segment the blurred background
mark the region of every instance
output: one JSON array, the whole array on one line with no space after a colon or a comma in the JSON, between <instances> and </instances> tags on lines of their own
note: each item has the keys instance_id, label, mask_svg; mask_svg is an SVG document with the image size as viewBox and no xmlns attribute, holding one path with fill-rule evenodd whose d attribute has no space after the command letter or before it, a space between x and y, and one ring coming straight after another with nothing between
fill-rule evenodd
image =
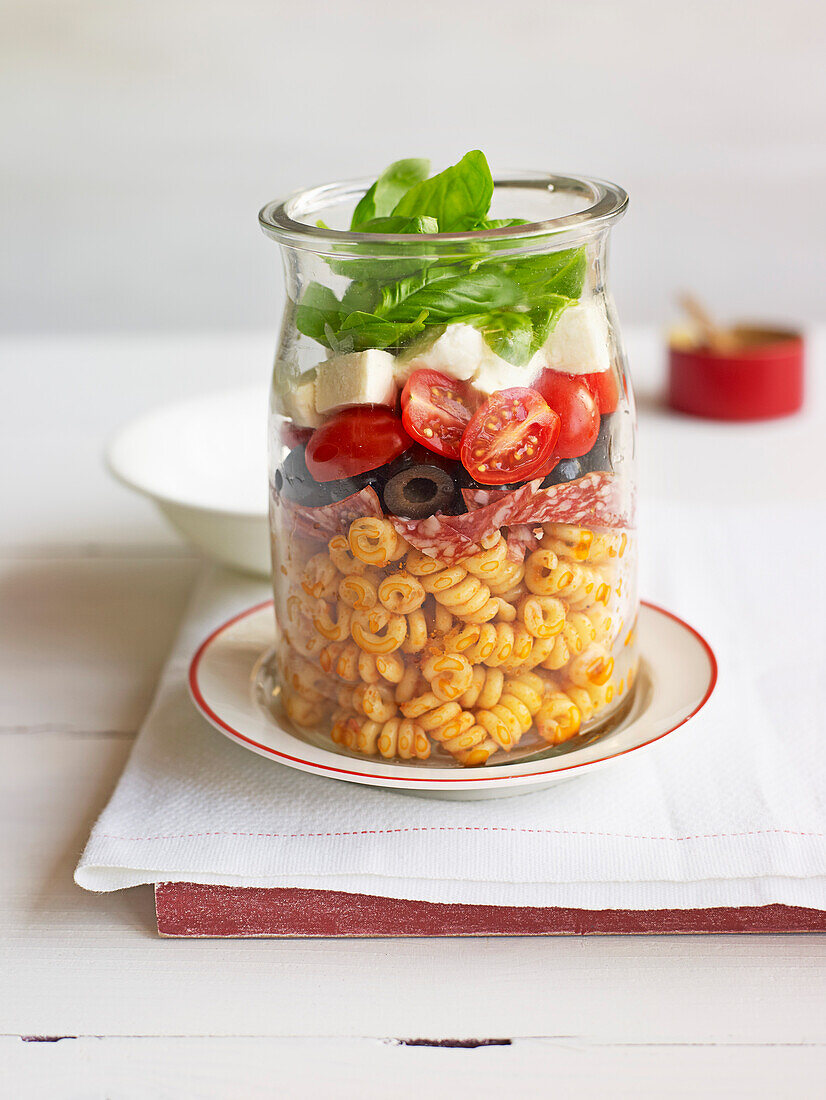
<instances>
[{"instance_id":1,"label":"blurred background","mask_svg":"<svg viewBox=\"0 0 826 1100\"><path fill-rule=\"evenodd\" d=\"M631 194L630 215L614 235L614 291L624 324L661 323L673 312L675 292L689 287L722 316L745 315L805 322L824 317L822 281L813 276L826 238L826 84L824 80L826 6L814 0L696 0L691 5L652 0L386 0L382 3L325 0L3 0L0 77L0 206L4 213L0 330L7 333L212 331L275 327L281 292L279 257L258 231L255 215L264 202L303 185L377 171L399 156L429 156L439 167L480 146L494 165L598 174L622 184Z\"/></svg>"},{"instance_id":2,"label":"blurred background","mask_svg":"<svg viewBox=\"0 0 826 1100\"><path fill-rule=\"evenodd\" d=\"M631 194L630 212L612 233L612 282L644 422L640 437L642 496L704 500L719 481L721 440L736 458L739 497L778 499L811 491L786 472L819 464L822 433L814 369L804 417L731 428L668 415L662 407L666 325L678 317L677 294L690 290L720 319L750 318L809 327L814 358L817 321L824 321L823 259L826 242L826 7L818 0L697 0L690 5L651 0L385 0L380 4L356 0L0 0L0 212L0 363L10 393L0 407L0 461L25 474L0 481L0 514L12 517L7 538L18 547L183 545L151 503L127 492L104 469L103 450L120 425L156 406L233 386L259 387L262 414L284 294L280 256L258 229L257 212L266 201L315 182L377 173L396 157L427 156L439 168L480 146L495 166L593 174L619 182ZM265 506L263 427L247 459Z\"/></svg>"}]
</instances>

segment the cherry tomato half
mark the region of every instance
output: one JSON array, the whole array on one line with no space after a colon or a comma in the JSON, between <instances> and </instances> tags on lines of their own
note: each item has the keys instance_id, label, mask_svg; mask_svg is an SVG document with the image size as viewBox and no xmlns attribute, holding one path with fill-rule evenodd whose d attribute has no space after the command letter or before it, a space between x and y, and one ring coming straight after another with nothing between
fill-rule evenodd
<instances>
[{"instance_id":1,"label":"cherry tomato half","mask_svg":"<svg viewBox=\"0 0 826 1100\"><path fill-rule=\"evenodd\" d=\"M548 404L559 416L561 425L556 445L556 455L561 458L573 458L586 454L593 447L599 431L600 415L595 397L581 376L567 374L549 369L544 371L535 384L536 388Z\"/></svg>"},{"instance_id":2,"label":"cherry tomato half","mask_svg":"<svg viewBox=\"0 0 826 1100\"><path fill-rule=\"evenodd\" d=\"M462 463L478 483L492 485L526 481L535 476L544 476L554 460L554 448L560 429L559 417L534 389L515 387L495 393L477 410L464 432L460 447Z\"/></svg>"},{"instance_id":3,"label":"cherry tomato half","mask_svg":"<svg viewBox=\"0 0 826 1100\"><path fill-rule=\"evenodd\" d=\"M308 471L319 483L354 476L375 469L394 459L412 445L412 441L405 431L400 418L387 407L375 405L360 405L343 408L313 432L306 448L306 463Z\"/></svg>"},{"instance_id":4,"label":"cherry tomato half","mask_svg":"<svg viewBox=\"0 0 826 1100\"><path fill-rule=\"evenodd\" d=\"M582 378L596 399L599 410L602 415L609 415L616 410L619 398L619 391L617 379L613 368L606 371L582 375Z\"/></svg>"},{"instance_id":5,"label":"cherry tomato half","mask_svg":"<svg viewBox=\"0 0 826 1100\"><path fill-rule=\"evenodd\" d=\"M427 448L446 457L458 459L463 432L481 401L481 396L469 384L432 369L419 369L412 374L404 387L401 398L403 424L408 433Z\"/></svg>"}]
</instances>

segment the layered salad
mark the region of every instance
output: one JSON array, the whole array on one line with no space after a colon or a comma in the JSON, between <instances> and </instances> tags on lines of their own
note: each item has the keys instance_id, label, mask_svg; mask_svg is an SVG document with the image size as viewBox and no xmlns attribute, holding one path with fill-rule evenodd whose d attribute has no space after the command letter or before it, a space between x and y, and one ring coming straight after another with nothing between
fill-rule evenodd
<instances>
[{"instance_id":1,"label":"layered salad","mask_svg":"<svg viewBox=\"0 0 826 1100\"><path fill-rule=\"evenodd\" d=\"M275 597L279 632L273 705L302 734L332 741L341 751L394 760L479 766L566 744L604 729L629 702L635 676L636 557L633 530L633 411L604 282L603 239L597 234L566 247L564 234L496 235L526 221L490 217L494 185L484 154L476 150L436 176L422 159L395 162L365 191L352 213L350 231L371 236L343 257L331 246L321 278L296 277L274 376L271 489ZM432 234L468 234L457 256L427 255ZM391 258L370 245L390 233L398 243ZM409 255L397 240L410 236Z\"/></svg>"}]
</instances>

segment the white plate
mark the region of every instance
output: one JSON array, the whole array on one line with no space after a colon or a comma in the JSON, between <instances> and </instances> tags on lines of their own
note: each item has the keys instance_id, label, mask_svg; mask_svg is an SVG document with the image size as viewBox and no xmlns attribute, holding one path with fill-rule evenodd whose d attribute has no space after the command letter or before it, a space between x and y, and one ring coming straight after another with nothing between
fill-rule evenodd
<instances>
[{"instance_id":1,"label":"white plate","mask_svg":"<svg viewBox=\"0 0 826 1100\"><path fill-rule=\"evenodd\" d=\"M565 752L564 747L515 763L490 764L482 769L438 768L344 754L303 741L278 724L256 698L256 684L262 658L275 642L275 626L271 600L244 611L218 628L202 644L191 661L188 686L196 706L212 725L231 739L261 755L300 770L348 782L381 787L438 798L477 799L528 793L603 766L630 752L647 747L686 723L708 700L716 683L717 667L713 651L702 636L672 613L645 602L641 607L638 631L641 665L634 705L626 717L608 734L593 743Z\"/></svg>"},{"instance_id":2,"label":"white plate","mask_svg":"<svg viewBox=\"0 0 826 1100\"><path fill-rule=\"evenodd\" d=\"M105 454L110 471L125 485L151 498L174 526L189 540L217 560L244 571L267 576L271 570L267 510L267 439L268 391L252 388L221 391L162 407L126 425L111 441Z\"/></svg>"}]
</instances>

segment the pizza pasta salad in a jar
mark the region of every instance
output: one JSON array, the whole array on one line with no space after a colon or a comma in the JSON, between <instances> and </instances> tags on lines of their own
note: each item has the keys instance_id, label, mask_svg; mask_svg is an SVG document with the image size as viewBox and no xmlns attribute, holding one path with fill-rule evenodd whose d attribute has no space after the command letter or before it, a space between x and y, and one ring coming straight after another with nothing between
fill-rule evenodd
<instances>
[{"instance_id":1,"label":"pizza pasta salad in a jar","mask_svg":"<svg viewBox=\"0 0 826 1100\"><path fill-rule=\"evenodd\" d=\"M493 181L484 155L476 150L436 176L424 160L397 161L376 181L319 187L263 209L260 224L284 249L288 299L273 377L270 429L270 498L277 646L268 669L272 706L293 731L343 753L439 766L491 766L541 752L563 751L612 727L630 706L637 667L635 623L638 608L634 522L634 409L613 307L605 282L608 231L628 203L619 187L590 179L515 172Z\"/></svg>"}]
</instances>

